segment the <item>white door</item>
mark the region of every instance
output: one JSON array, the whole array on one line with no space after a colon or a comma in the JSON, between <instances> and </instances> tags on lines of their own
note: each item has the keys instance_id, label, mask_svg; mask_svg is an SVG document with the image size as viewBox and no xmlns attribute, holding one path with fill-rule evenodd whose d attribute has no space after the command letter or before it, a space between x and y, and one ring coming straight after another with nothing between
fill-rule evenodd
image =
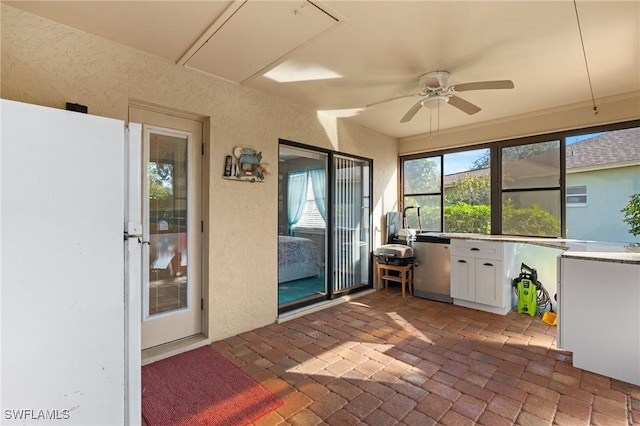
<instances>
[{"instance_id":1,"label":"white door","mask_svg":"<svg viewBox=\"0 0 640 426\"><path fill-rule=\"evenodd\" d=\"M129 375L140 376L139 349L131 358L125 329L135 335L140 322L129 323L125 302L128 289L125 279L123 230L125 205L124 188L124 150L125 130L124 121L3 100L1 104L1 272L1 408L3 424L128 424L132 414L134 423L140 420L134 408L140 404L139 389L129 387Z\"/></svg>"},{"instance_id":2,"label":"white door","mask_svg":"<svg viewBox=\"0 0 640 426\"><path fill-rule=\"evenodd\" d=\"M142 350L201 333L202 327L201 293L202 219L201 187L202 145L202 122L135 107L130 107L129 121L142 123L142 210L143 232L142 303Z\"/></svg>"}]
</instances>

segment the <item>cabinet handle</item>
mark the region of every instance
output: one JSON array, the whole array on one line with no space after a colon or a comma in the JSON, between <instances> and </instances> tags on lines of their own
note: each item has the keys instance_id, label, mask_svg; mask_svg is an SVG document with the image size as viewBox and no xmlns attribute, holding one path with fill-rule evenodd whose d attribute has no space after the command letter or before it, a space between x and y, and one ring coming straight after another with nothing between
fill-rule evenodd
<instances>
[{"instance_id":1,"label":"cabinet handle","mask_svg":"<svg viewBox=\"0 0 640 426\"><path fill-rule=\"evenodd\" d=\"M478 248L474 248L476 247L469 249L472 251L480 251L480 249Z\"/></svg>"},{"instance_id":2,"label":"cabinet handle","mask_svg":"<svg viewBox=\"0 0 640 426\"><path fill-rule=\"evenodd\" d=\"M484 263L484 266L488 266L493 267L494 265L490 263Z\"/></svg>"},{"instance_id":3,"label":"cabinet handle","mask_svg":"<svg viewBox=\"0 0 640 426\"><path fill-rule=\"evenodd\" d=\"M463 260L459 260L456 262L461 263L467 263L467 261Z\"/></svg>"}]
</instances>

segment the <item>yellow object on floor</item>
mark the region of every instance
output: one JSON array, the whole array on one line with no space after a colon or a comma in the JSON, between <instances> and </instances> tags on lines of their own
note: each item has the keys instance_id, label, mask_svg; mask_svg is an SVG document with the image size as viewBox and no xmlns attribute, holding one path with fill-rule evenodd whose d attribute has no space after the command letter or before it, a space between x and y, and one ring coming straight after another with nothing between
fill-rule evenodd
<instances>
[{"instance_id":1,"label":"yellow object on floor","mask_svg":"<svg viewBox=\"0 0 640 426\"><path fill-rule=\"evenodd\" d=\"M557 316L555 313L551 312L545 312L542 317L542 321L550 325L557 325Z\"/></svg>"}]
</instances>

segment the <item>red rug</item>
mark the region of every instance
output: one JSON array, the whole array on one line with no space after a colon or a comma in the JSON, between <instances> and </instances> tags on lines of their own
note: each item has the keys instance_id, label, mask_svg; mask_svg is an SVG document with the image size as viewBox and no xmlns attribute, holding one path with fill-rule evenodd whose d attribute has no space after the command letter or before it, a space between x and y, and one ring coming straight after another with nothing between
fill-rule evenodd
<instances>
[{"instance_id":1,"label":"red rug","mask_svg":"<svg viewBox=\"0 0 640 426\"><path fill-rule=\"evenodd\" d=\"M246 425L282 405L282 401L256 382L249 376L211 347L206 346L147 365L142 367L142 414L148 426L191 425Z\"/></svg>"}]
</instances>

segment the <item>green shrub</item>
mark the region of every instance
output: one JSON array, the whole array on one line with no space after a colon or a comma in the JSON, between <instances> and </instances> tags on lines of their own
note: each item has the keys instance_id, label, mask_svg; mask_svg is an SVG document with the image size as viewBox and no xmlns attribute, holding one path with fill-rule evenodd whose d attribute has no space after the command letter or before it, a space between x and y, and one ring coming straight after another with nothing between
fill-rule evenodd
<instances>
[{"instance_id":1,"label":"green shrub","mask_svg":"<svg viewBox=\"0 0 640 426\"><path fill-rule=\"evenodd\" d=\"M560 225L560 220L549 212L542 209L539 205L535 204L527 208L515 208L512 202L507 202L503 207L503 233L517 235L542 236L557 237L561 236Z\"/></svg>"},{"instance_id":2,"label":"green shrub","mask_svg":"<svg viewBox=\"0 0 640 426\"><path fill-rule=\"evenodd\" d=\"M624 214L623 221L630 225L630 233L635 236L640 235L640 193L629 196L630 202L620 211Z\"/></svg>"},{"instance_id":3,"label":"green shrub","mask_svg":"<svg viewBox=\"0 0 640 426\"><path fill-rule=\"evenodd\" d=\"M446 231L452 233L472 233L489 234L491 226L491 210L489 205L472 205L462 202L447 206L444 212Z\"/></svg>"}]
</instances>

